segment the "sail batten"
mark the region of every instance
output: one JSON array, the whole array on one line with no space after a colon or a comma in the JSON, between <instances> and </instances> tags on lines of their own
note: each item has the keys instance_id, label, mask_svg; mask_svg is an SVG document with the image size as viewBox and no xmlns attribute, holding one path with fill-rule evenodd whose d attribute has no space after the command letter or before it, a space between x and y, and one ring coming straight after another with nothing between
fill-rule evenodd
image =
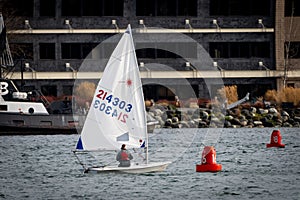
<instances>
[{"instance_id":1,"label":"sail batten","mask_svg":"<svg viewBox=\"0 0 300 200\"><path fill-rule=\"evenodd\" d=\"M122 143L126 144L128 148L139 148L146 142L147 138L147 131L145 111L144 100L139 72L130 25L129 25L125 33L120 40L112 54L107 64L102 77L98 84L84 125L82 131L80 139L82 146L82 150L95 150L99 149L114 150L119 149Z\"/></svg>"}]
</instances>

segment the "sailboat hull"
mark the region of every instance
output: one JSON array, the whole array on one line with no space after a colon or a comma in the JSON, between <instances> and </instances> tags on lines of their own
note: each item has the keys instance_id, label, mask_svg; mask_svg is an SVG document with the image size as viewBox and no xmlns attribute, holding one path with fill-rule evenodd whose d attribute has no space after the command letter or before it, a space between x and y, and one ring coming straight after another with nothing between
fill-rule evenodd
<instances>
[{"instance_id":1,"label":"sailboat hull","mask_svg":"<svg viewBox=\"0 0 300 200\"><path fill-rule=\"evenodd\" d=\"M112 166L98 167L92 167L88 168L87 172L95 172L99 173L108 172L114 172L133 173L142 173L157 172L164 171L166 168L171 162L157 162L153 163L144 164L134 165L136 164L129 166L131 167L116 167Z\"/></svg>"}]
</instances>

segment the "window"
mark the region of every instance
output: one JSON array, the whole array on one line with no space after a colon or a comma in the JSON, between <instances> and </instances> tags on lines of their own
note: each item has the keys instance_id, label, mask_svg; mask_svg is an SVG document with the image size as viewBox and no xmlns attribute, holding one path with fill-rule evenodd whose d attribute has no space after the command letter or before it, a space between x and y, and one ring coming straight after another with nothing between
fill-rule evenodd
<instances>
[{"instance_id":1,"label":"window","mask_svg":"<svg viewBox=\"0 0 300 200\"><path fill-rule=\"evenodd\" d=\"M41 0L40 3L40 16L46 16L55 17L56 1L57 0Z\"/></svg>"},{"instance_id":2,"label":"window","mask_svg":"<svg viewBox=\"0 0 300 200\"><path fill-rule=\"evenodd\" d=\"M242 0L244 1L238 0L211 0L210 3L210 15L221 15L226 16L233 15L248 16L253 15L266 16L270 16L270 11L271 5L270 0Z\"/></svg>"},{"instance_id":3,"label":"window","mask_svg":"<svg viewBox=\"0 0 300 200\"><path fill-rule=\"evenodd\" d=\"M86 58L89 54L98 44L96 43L83 43L82 45L81 43L82 58ZM97 55L91 54L92 55L89 57L87 58L91 59L95 58Z\"/></svg>"},{"instance_id":4,"label":"window","mask_svg":"<svg viewBox=\"0 0 300 200\"><path fill-rule=\"evenodd\" d=\"M174 100L174 96L175 96L173 92L168 88L163 86L158 86L158 99L161 99Z\"/></svg>"},{"instance_id":5,"label":"window","mask_svg":"<svg viewBox=\"0 0 300 200\"><path fill-rule=\"evenodd\" d=\"M0 105L0 111L7 111L8 110L8 106L6 105Z\"/></svg>"},{"instance_id":6,"label":"window","mask_svg":"<svg viewBox=\"0 0 300 200\"><path fill-rule=\"evenodd\" d=\"M33 0L21 0L23 1L17 0L9 0L5 6L4 4L4 8L8 10L11 9L13 9L14 13L14 16L25 16L32 17L33 15L33 9L34 5ZM5 1L4 3L6 3Z\"/></svg>"},{"instance_id":7,"label":"window","mask_svg":"<svg viewBox=\"0 0 300 200\"><path fill-rule=\"evenodd\" d=\"M287 57L287 53L288 53L288 57L292 59L294 58L295 59L299 59L300 57L300 42L289 42L291 43L286 42L285 45L285 57Z\"/></svg>"},{"instance_id":8,"label":"window","mask_svg":"<svg viewBox=\"0 0 300 200\"><path fill-rule=\"evenodd\" d=\"M214 58L228 58L229 56L229 46L227 42L213 42L209 44L209 48L210 56Z\"/></svg>"},{"instance_id":9,"label":"window","mask_svg":"<svg viewBox=\"0 0 300 200\"><path fill-rule=\"evenodd\" d=\"M62 0L62 16L81 16L81 1L79 0Z\"/></svg>"},{"instance_id":10,"label":"window","mask_svg":"<svg viewBox=\"0 0 300 200\"><path fill-rule=\"evenodd\" d=\"M81 43L62 43L61 46L62 55L62 59L81 59L80 44Z\"/></svg>"},{"instance_id":11,"label":"window","mask_svg":"<svg viewBox=\"0 0 300 200\"><path fill-rule=\"evenodd\" d=\"M99 16L103 13L101 11L102 4L101 6L101 1L97 0L84 0L86 1L82 1L82 15L85 16Z\"/></svg>"},{"instance_id":12,"label":"window","mask_svg":"<svg viewBox=\"0 0 300 200\"><path fill-rule=\"evenodd\" d=\"M72 95L73 87L74 86L71 86L67 85L69 86L65 85L62 87L63 91L63 95Z\"/></svg>"},{"instance_id":13,"label":"window","mask_svg":"<svg viewBox=\"0 0 300 200\"><path fill-rule=\"evenodd\" d=\"M41 91L43 95L48 96L55 96L56 98L57 94L57 86L47 85L43 85L45 86L41 86Z\"/></svg>"},{"instance_id":14,"label":"window","mask_svg":"<svg viewBox=\"0 0 300 200\"><path fill-rule=\"evenodd\" d=\"M146 47L148 48L143 48L136 50L137 56L137 57L142 58L150 58L154 59L159 58L197 58L197 45L196 43L192 43L186 42L187 43L181 42L183 43L170 43L150 44L140 44L137 46ZM153 47L154 48L149 48L149 47Z\"/></svg>"},{"instance_id":15,"label":"window","mask_svg":"<svg viewBox=\"0 0 300 200\"><path fill-rule=\"evenodd\" d=\"M179 58L180 56L172 52L160 49L146 48L144 49L142 49L136 50L137 57L140 58L150 58L154 59L159 58Z\"/></svg>"},{"instance_id":16,"label":"window","mask_svg":"<svg viewBox=\"0 0 300 200\"><path fill-rule=\"evenodd\" d=\"M268 42L211 42L209 45L209 52L211 57L214 58L249 58L253 57L264 58L270 58L270 43Z\"/></svg>"},{"instance_id":17,"label":"window","mask_svg":"<svg viewBox=\"0 0 300 200\"><path fill-rule=\"evenodd\" d=\"M124 0L62 0L62 16L123 16L123 8Z\"/></svg>"},{"instance_id":18,"label":"window","mask_svg":"<svg viewBox=\"0 0 300 200\"><path fill-rule=\"evenodd\" d=\"M300 16L300 1L298 0L285 0L285 16Z\"/></svg>"},{"instance_id":19,"label":"window","mask_svg":"<svg viewBox=\"0 0 300 200\"><path fill-rule=\"evenodd\" d=\"M104 12L103 15L106 16L123 16L123 8L124 0L103 0L104 7L103 12Z\"/></svg>"},{"instance_id":20,"label":"window","mask_svg":"<svg viewBox=\"0 0 300 200\"><path fill-rule=\"evenodd\" d=\"M55 59L55 43L40 43L39 46L40 55L40 59Z\"/></svg>"},{"instance_id":21,"label":"window","mask_svg":"<svg viewBox=\"0 0 300 200\"><path fill-rule=\"evenodd\" d=\"M87 57L91 50L97 46L97 43L62 43L61 46L62 55L62 59L83 59Z\"/></svg>"},{"instance_id":22,"label":"window","mask_svg":"<svg viewBox=\"0 0 300 200\"><path fill-rule=\"evenodd\" d=\"M136 0L136 15L139 16L197 16L197 0L187 0L189 1L183 0L156 0L152 1L146 0Z\"/></svg>"}]
</instances>

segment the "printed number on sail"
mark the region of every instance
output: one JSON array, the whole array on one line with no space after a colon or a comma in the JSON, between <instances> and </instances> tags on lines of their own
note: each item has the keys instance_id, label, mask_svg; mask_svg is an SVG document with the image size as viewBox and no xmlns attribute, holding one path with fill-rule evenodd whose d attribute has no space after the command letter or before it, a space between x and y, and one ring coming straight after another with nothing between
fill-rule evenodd
<instances>
[{"instance_id":1,"label":"printed number on sail","mask_svg":"<svg viewBox=\"0 0 300 200\"><path fill-rule=\"evenodd\" d=\"M127 114L122 112L118 112L118 110L108 105L106 105L103 101L102 103L98 100L96 100L93 107L98 110L103 112L108 115L112 117L115 117L120 121L124 123L126 123L126 118L127 120L128 116Z\"/></svg>"},{"instance_id":2,"label":"printed number on sail","mask_svg":"<svg viewBox=\"0 0 300 200\"><path fill-rule=\"evenodd\" d=\"M132 108L132 104L128 104L124 101L117 97L115 97L111 94L107 94L109 93L103 90L99 90L99 93L95 96L102 100L106 100L107 102L107 103L111 104L115 107L117 107L121 109L123 109L127 112L130 112Z\"/></svg>"}]
</instances>

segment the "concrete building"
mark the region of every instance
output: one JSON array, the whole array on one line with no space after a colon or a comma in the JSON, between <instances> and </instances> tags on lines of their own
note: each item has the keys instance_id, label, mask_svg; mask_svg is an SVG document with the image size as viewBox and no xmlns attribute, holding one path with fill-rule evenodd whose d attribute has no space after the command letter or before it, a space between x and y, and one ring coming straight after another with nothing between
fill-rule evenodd
<instances>
[{"instance_id":1,"label":"concrete building","mask_svg":"<svg viewBox=\"0 0 300 200\"><path fill-rule=\"evenodd\" d=\"M300 87L300 56L299 52L300 36L296 34L300 28L299 7L299 2L295 0L188 0L82 0L10 0L1 6L3 14L9 13L5 21L13 22L9 33L9 40L15 63L15 68L7 75L15 80L27 90L38 89L46 95L71 95L75 78L92 80L97 81L96 68L102 70L115 44L111 43L100 47L105 50L99 56L89 52L102 42L122 31L130 24L134 28L139 28L146 37L159 38L154 45L151 41L144 41L137 37L136 42L138 60L141 65L142 82L146 84L144 89L146 98L163 99L173 99L174 95L188 97L184 92L186 88L186 80L198 98L206 98L213 95L221 85L237 85L240 98L250 91L252 97L263 96L266 90L280 88L285 84L289 86ZM90 65L90 73L82 74L79 69L85 57ZM291 51L287 60L285 56L284 45L289 42ZM100 57L103 61L103 65L93 61ZM159 35L166 34L170 36L167 41ZM209 58L204 60L198 59L207 54ZM178 42L178 37L183 35L183 39ZM173 34L165 29L169 29L177 35ZM217 70L218 74L210 73ZM155 30L149 27L158 27Z\"/></svg>"}]
</instances>

